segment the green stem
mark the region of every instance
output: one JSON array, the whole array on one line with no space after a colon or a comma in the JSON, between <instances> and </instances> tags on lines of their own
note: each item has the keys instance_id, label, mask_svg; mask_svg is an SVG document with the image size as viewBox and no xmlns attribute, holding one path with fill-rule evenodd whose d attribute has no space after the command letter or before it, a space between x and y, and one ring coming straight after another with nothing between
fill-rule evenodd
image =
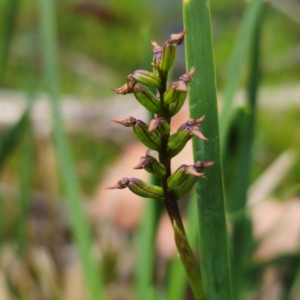
<instances>
[{"instance_id":1,"label":"green stem","mask_svg":"<svg viewBox=\"0 0 300 300\"><path fill-rule=\"evenodd\" d=\"M177 202L175 198L168 198L165 201L165 206L168 212L173 228L174 232L174 236L179 255L182 262L188 278L188 280L193 291L196 300L204 300L205 298L203 288L199 271L196 264L193 252L188 242L182 221L180 213Z\"/></svg>"},{"instance_id":2,"label":"green stem","mask_svg":"<svg viewBox=\"0 0 300 300\"><path fill-rule=\"evenodd\" d=\"M167 148L167 144L170 134L161 136L162 144L161 150L159 153L159 158L160 162L164 165L167 172L164 178L162 178L162 187L164 191L165 198L164 199L164 203L172 224L174 232L174 236L177 248L188 278L188 280L193 291L194 295L197 300L204 300L205 298L202 284L200 276L199 271L196 264L193 252L188 242L177 202L178 199L175 196L172 191L168 189L167 181L171 174L171 158L168 152ZM164 105L163 96L166 90L167 74L165 76L161 76L162 86L159 92L160 94L162 106ZM170 125L170 119L168 109L162 109L162 115L167 121Z\"/></svg>"}]
</instances>

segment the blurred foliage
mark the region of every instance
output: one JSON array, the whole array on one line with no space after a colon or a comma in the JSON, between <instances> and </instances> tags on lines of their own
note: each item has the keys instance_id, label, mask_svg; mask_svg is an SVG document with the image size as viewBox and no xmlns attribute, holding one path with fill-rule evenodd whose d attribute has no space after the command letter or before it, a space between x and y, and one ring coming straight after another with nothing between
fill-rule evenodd
<instances>
[{"instance_id":1,"label":"blurred foliage","mask_svg":"<svg viewBox=\"0 0 300 300\"><path fill-rule=\"evenodd\" d=\"M56 1L59 48L60 54L60 65L63 93L70 93L79 96L97 98L110 93L106 82L97 82L93 76L94 70L83 71L80 67L83 58L94 64L96 72L105 73L107 68L121 71L108 74L108 79L114 87L123 82L118 74L127 74L140 67L144 57L141 39L145 28L150 31L149 36L161 42L166 35L182 29L181 1L172 1L172 5L167 1L156 1L155 5L144 5L142 1L132 0L128 6L128 0L106 0L82 1L66 0ZM300 37L300 32L296 23L270 7L265 22L263 45L263 72L268 75L264 77L263 84L277 84L283 81L298 81L300 76L298 71L300 62L296 47ZM16 29L13 39L4 86L6 88L22 89L25 85L24 78L33 73L42 71L41 51L36 4L34 0L21 1ZM227 61L230 56L243 9L246 5L240 1L227 0L222 2L214 0L211 3L211 9L213 29L214 47L218 85L221 86L226 76ZM184 68L184 59L182 55L177 55L181 57L181 61L177 61L178 73ZM0 4L0 18L3 19L4 5L3 0ZM44 82L42 77L38 77L37 86L43 88ZM150 68L149 65L142 68Z\"/></svg>"},{"instance_id":2,"label":"blurred foliage","mask_svg":"<svg viewBox=\"0 0 300 300\"><path fill-rule=\"evenodd\" d=\"M15 268L3 267L4 273L7 277L7 284L17 300L36 287L38 299L64 299L60 294L62 273L72 255L65 257L63 246L71 248L70 227L64 203L60 200L61 190L61 180L54 152L55 145L50 137L35 137L31 150L27 148L28 134L23 135L11 140L11 145L5 155L5 163L0 175L0 202L0 245L9 244L8 251ZM125 75L138 68L150 68L150 64L145 66L144 36L146 31L150 38L160 43L171 33L182 29L182 1L138 0L96 0L90 1L56 0L59 55L62 93L74 95L83 101L102 101L112 94L110 88L122 85ZM17 22L10 49L3 83L0 89L27 90L29 82L34 82L36 90L41 91L46 89L45 79L42 75L44 70L37 0L19 1ZM263 75L261 85L279 89L282 85L299 83L300 77L300 65L299 48L300 34L299 25L269 5L265 15L262 42L261 70ZM251 181L257 179L272 162L284 151L290 147L300 154L300 136L298 132L300 125L300 106L287 106L283 109L275 106L270 98L268 105L258 109L257 116L256 133L253 148L253 162L251 176ZM122 149L108 138L100 139L87 132L68 135L73 155L75 159L75 168L87 199L94 194L97 189L106 169L115 161ZM227 75L228 60L232 51L242 14L245 8L245 2L234 0L211 0L211 9L217 81L217 86L221 90ZM124 285L132 284L130 260L126 255L136 256L125 241L119 241L119 249L112 251L104 251L103 255L107 260L103 267L106 271L105 281L111 285L119 275ZM43 275L34 263L35 254L30 254L32 245L43 246L49 260L55 265L54 280L45 280L52 283L48 297L43 295ZM300 170L296 164L293 169L277 188L274 194L282 200L300 195ZM231 151L230 155L234 158L237 152L234 137L236 132L240 135L241 119L237 118L233 126ZM299 254L295 257L284 257L289 281L294 275L293 261L299 262ZM185 67L183 51L180 47L174 75L182 73ZM249 275L260 284L263 265ZM244 68L239 87L246 87L248 69ZM0 23L4 20L6 1L0 1ZM28 196L27 188L33 190L30 206L22 196ZM0 128L0 139L7 135L7 128ZM26 171L29 163L23 154L32 151L28 158L30 162L30 170ZM2 248L4 255L0 256L0 268L6 264L2 261L6 250ZM0 26L0 40L2 43L4 26ZM119 267L122 262L125 270L121 277ZM20 254L27 258L23 261L19 258ZM61 260L68 262L62 266ZM233 160L232 169L236 167ZM27 243L24 247L24 236ZM27 278L24 282L20 278ZM23 249L21 254L18 248Z\"/></svg>"}]
</instances>

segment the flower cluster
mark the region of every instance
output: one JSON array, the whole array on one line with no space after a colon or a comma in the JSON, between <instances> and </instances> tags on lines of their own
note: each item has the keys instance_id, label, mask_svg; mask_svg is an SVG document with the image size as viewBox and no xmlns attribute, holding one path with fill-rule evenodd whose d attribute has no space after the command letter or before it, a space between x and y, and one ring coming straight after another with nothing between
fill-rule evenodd
<instances>
[{"instance_id":1,"label":"flower cluster","mask_svg":"<svg viewBox=\"0 0 300 300\"><path fill-rule=\"evenodd\" d=\"M195 69L193 68L187 73L180 76L179 80L173 82L167 87L168 73L174 62L176 51L176 46L183 42L185 31L178 34L172 34L162 47L152 40L154 56L152 63L152 72L144 70L137 70L127 76L127 82L120 88L113 89L114 93L119 94L124 94L132 93L140 104L144 106L148 111L156 115L150 122L149 126L144 122L133 117L113 121L127 127L131 127L137 137L148 149L145 156L142 157L135 169L144 169L148 172L161 178L162 184L161 186L152 185L136 178L123 178L115 185L108 189L122 189L127 187L134 193L143 197L176 201L190 190L198 178L204 178L203 170L213 164L213 162L203 162L199 161L192 165L181 165L172 175L171 170L171 159L182 151L188 141L194 136L207 142L207 138L202 133L199 128L204 119L204 116L198 119L191 119L181 125L175 133L170 136L170 126L171 118L179 112L183 105L186 99L188 90L188 84L192 79ZM153 94L147 87L153 88L157 89L157 95Z\"/></svg>"}]
</instances>

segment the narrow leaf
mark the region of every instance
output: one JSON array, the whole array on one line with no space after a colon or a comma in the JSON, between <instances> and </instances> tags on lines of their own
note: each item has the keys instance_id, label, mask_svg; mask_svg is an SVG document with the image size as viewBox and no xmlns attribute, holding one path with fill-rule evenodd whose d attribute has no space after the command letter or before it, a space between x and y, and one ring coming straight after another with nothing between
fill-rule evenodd
<instances>
[{"instance_id":1,"label":"narrow leaf","mask_svg":"<svg viewBox=\"0 0 300 300\"><path fill-rule=\"evenodd\" d=\"M49 92L49 100L52 108L53 118L53 132L55 141L55 145L60 167L61 174L70 212L71 223L73 232L82 262L84 274L90 293L90 299L94 300L105 299L103 294L101 277L98 269L91 252L91 231L88 222L86 215L85 217L80 187L73 164L68 143L65 133L59 107L59 97L60 92L59 81L59 75L57 65L58 58L56 41L55 18L54 2L50 0L38 0L41 22L41 28L43 52L45 56L45 74Z\"/></svg>"},{"instance_id":2,"label":"narrow leaf","mask_svg":"<svg viewBox=\"0 0 300 300\"><path fill-rule=\"evenodd\" d=\"M226 78L227 79L224 85L222 94L223 98L222 109L220 116L220 124L221 146L223 152L225 145L230 124L232 120L233 108L233 104L234 96L240 82L242 70L246 60L251 41L252 41L257 19L262 7L262 0L252 0L248 5L247 9L246 9L241 22L233 51L231 57Z\"/></svg>"},{"instance_id":3,"label":"narrow leaf","mask_svg":"<svg viewBox=\"0 0 300 300\"><path fill-rule=\"evenodd\" d=\"M219 139L218 116L217 108L214 64L212 42L209 5L208 0L187 0L183 2L184 14L184 25L187 32L185 41L187 64L187 70L195 66L195 73L189 89L189 99L191 118L198 118L205 114L205 120L202 125L202 131L209 140L208 142L204 142L198 139L193 141L194 157L196 161L200 160L205 161L214 161L214 166L210 168L206 171L206 180L199 180L197 186L197 196L199 219L200 241L200 252L201 272L203 280L204 291L207 299L222 300L226 300L231 299L231 281L229 261L229 254L225 213L225 209L222 172Z\"/></svg>"}]
</instances>

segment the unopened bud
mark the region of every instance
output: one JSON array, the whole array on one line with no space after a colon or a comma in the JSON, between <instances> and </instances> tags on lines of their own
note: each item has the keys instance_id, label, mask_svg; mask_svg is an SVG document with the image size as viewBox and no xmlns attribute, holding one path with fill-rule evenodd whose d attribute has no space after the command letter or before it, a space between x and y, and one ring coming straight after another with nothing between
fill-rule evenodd
<instances>
[{"instance_id":1,"label":"unopened bud","mask_svg":"<svg viewBox=\"0 0 300 300\"><path fill-rule=\"evenodd\" d=\"M161 83L160 79L158 75L148 71L144 70L137 70L132 74L128 76L132 78L137 82L143 85L150 86L150 87L159 88L161 87Z\"/></svg>"},{"instance_id":2,"label":"unopened bud","mask_svg":"<svg viewBox=\"0 0 300 300\"><path fill-rule=\"evenodd\" d=\"M207 162L198 161L193 165L196 171L199 172L200 172L207 168L212 166L215 163L211 161Z\"/></svg>"},{"instance_id":3,"label":"unopened bud","mask_svg":"<svg viewBox=\"0 0 300 300\"><path fill-rule=\"evenodd\" d=\"M202 134L198 127L202 122L204 120L204 116L199 119L191 119L186 122L180 126L176 133L175 133L169 137L168 144L168 149L171 156L172 158L176 155L181 152L181 151L189 140L194 136L195 136L207 142L207 138Z\"/></svg>"},{"instance_id":4,"label":"unopened bud","mask_svg":"<svg viewBox=\"0 0 300 300\"><path fill-rule=\"evenodd\" d=\"M161 199L164 197L163 189L161 187L150 184L147 183L139 179L135 178L122 178L117 184L111 187L106 188L109 189L123 189L127 187L134 193L142 197L148 198Z\"/></svg>"},{"instance_id":5,"label":"unopened bud","mask_svg":"<svg viewBox=\"0 0 300 300\"><path fill-rule=\"evenodd\" d=\"M186 98L188 90L186 82L185 82L181 80L173 82L170 86L169 86L164 95L164 102L165 104L169 105L172 103L177 102L182 106Z\"/></svg>"},{"instance_id":6,"label":"unopened bud","mask_svg":"<svg viewBox=\"0 0 300 300\"><path fill-rule=\"evenodd\" d=\"M136 123L136 119L130 116L130 117L123 119L113 119L112 121L116 123L120 124L126 127L133 127Z\"/></svg>"},{"instance_id":7,"label":"unopened bud","mask_svg":"<svg viewBox=\"0 0 300 300\"><path fill-rule=\"evenodd\" d=\"M153 60L153 64L157 66L160 63L162 55L162 47L158 45L155 41L152 41L151 43L153 47L153 51L154 55Z\"/></svg>"},{"instance_id":8,"label":"unopened bud","mask_svg":"<svg viewBox=\"0 0 300 300\"><path fill-rule=\"evenodd\" d=\"M116 94L121 94L125 95L125 94L129 93L128 87L127 83L122 86L123 87L117 88L112 88L112 91Z\"/></svg>"},{"instance_id":9,"label":"unopened bud","mask_svg":"<svg viewBox=\"0 0 300 300\"><path fill-rule=\"evenodd\" d=\"M203 178L205 177L203 173L199 173L196 171L198 171L195 165L182 165L170 176L167 183L169 188L172 189L177 198L179 198L191 190L197 179L198 178Z\"/></svg>"},{"instance_id":10,"label":"unopened bud","mask_svg":"<svg viewBox=\"0 0 300 300\"><path fill-rule=\"evenodd\" d=\"M149 148L146 152L146 156L149 156L155 158L157 160L159 160L159 153L157 151L150 149Z\"/></svg>"},{"instance_id":11,"label":"unopened bud","mask_svg":"<svg viewBox=\"0 0 300 300\"><path fill-rule=\"evenodd\" d=\"M149 130L148 128L149 132L159 131L158 132L163 135L168 135L170 132L170 126L166 120L162 117L156 117L150 121Z\"/></svg>"},{"instance_id":12,"label":"unopened bud","mask_svg":"<svg viewBox=\"0 0 300 300\"><path fill-rule=\"evenodd\" d=\"M132 127L135 134L140 141L146 146L151 149L159 151L161 147L161 140L156 133L148 131L148 127L143 121L139 120L136 119L132 117L128 117L128 118L120 120L112 120L112 121L120 124L126 127Z\"/></svg>"},{"instance_id":13,"label":"unopened bud","mask_svg":"<svg viewBox=\"0 0 300 300\"><path fill-rule=\"evenodd\" d=\"M163 164L161 163L156 159L150 156L145 156L141 157L139 162L138 165L133 169L144 169L148 172L157 176L161 178L165 176L166 174L166 170Z\"/></svg>"},{"instance_id":14,"label":"unopened bud","mask_svg":"<svg viewBox=\"0 0 300 300\"><path fill-rule=\"evenodd\" d=\"M173 44L165 43L165 45L163 46L161 59L158 65L159 68L161 72L167 73L171 68L174 62L176 54L176 48Z\"/></svg>"},{"instance_id":15,"label":"unopened bud","mask_svg":"<svg viewBox=\"0 0 300 300\"><path fill-rule=\"evenodd\" d=\"M177 114L182 107L185 101L188 89L187 90L187 85L192 79L195 69L192 67L189 73L184 74L180 77L178 81L173 83L168 89L165 94L164 99L164 103L169 104L170 104L169 109L170 116L173 116Z\"/></svg>"},{"instance_id":16,"label":"unopened bud","mask_svg":"<svg viewBox=\"0 0 300 300\"><path fill-rule=\"evenodd\" d=\"M145 87L143 85L139 84L135 84L133 91L136 98L139 102L141 104L149 111L153 113L157 114L161 112L161 107L160 100L151 92Z\"/></svg>"},{"instance_id":17,"label":"unopened bud","mask_svg":"<svg viewBox=\"0 0 300 300\"><path fill-rule=\"evenodd\" d=\"M170 44L176 45L180 45L183 42L184 36L186 32L186 30L183 31L177 34L172 34L169 39L168 42Z\"/></svg>"}]
</instances>

